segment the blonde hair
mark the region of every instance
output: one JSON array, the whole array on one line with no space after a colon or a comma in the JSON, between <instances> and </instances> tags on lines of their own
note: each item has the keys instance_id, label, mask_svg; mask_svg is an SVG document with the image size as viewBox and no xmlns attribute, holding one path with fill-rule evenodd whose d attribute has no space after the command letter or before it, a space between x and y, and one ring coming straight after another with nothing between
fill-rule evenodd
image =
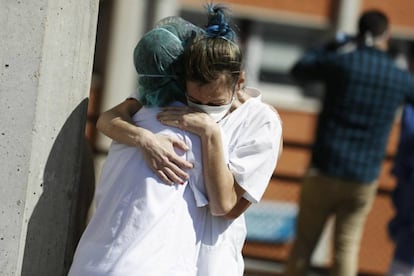
<instances>
[{"instance_id":1,"label":"blonde hair","mask_svg":"<svg viewBox=\"0 0 414 276\"><path fill-rule=\"evenodd\" d=\"M239 78L242 67L242 54L240 48L236 42L237 40L235 33L229 25L222 6L218 6L208 5L208 24L206 27L206 32L195 36L186 48L184 52L185 74L186 80L197 82L201 84L206 84L216 80L223 74L226 76L228 86L235 84Z\"/></svg>"}]
</instances>

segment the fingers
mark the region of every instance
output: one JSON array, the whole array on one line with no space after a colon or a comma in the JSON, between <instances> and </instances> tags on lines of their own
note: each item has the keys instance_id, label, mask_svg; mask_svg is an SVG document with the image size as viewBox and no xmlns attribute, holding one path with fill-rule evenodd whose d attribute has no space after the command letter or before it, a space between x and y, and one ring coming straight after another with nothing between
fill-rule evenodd
<instances>
[{"instance_id":1,"label":"fingers","mask_svg":"<svg viewBox=\"0 0 414 276\"><path fill-rule=\"evenodd\" d=\"M159 135L155 135L152 143L148 146L141 149L145 160L148 165L157 175L163 182L170 185L175 183L180 184L184 184L189 177L189 176L185 170L194 167L191 163L184 158L176 154L174 147L176 147L184 151L189 149L184 141L175 136Z\"/></svg>"},{"instance_id":2,"label":"fingers","mask_svg":"<svg viewBox=\"0 0 414 276\"><path fill-rule=\"evenodd\" d=\"M157 117L158 120L163 124L168 126L175 127L179 128L180 126L180 119L177 115L173 116L167 116L164 114L159 114Z\"/></svg>"},{"instance_id":3,"label":"fingers","mask_svg":"<svg viewBox=\"0 0 414 276\"><path fill-rule=\"evenodd\" d=\"M162 112L166 112L181 113L187 113L193 111L194 111L194 109L187 107L163 107L162 110Z\"/></svg>"},{"instance_id":4,"label":"fingers","mask_svg":"<svg viewBox=\"0 0 414 276\"><path fill-rule=\"evenodd\" d=\"M157 118L162 120L169 121L179 120L183 118L183 116L190 114L204 113L194 109L186 107L165 107L157 114Z\"/></svg>"},{"instance_id":5,"label":"fingers","mask_svg":"<svg viewBox=\"0 0 414 276\"><path fill-rule=\"evenodd\" d=\"M164 167L163 169L163 173L168 177L168 179L174 183L180 184L183 185L184 183L184 179L188 179L186 178L183 179L180 177L174 172L169 168L168 167Z\"/></svg>"},{"instance_id":6,"label":"fingers","mask_svg":"<svg viewBox=\"0 0 414 276\"><path fill-rule=\"evenodd\" d=\"M174 147L178 148L179 149L184 151L188 151L189 149L189 148L185 142L179 138L175 136L169 136L170 141Z\"/></svg>"},{"instance_id":7,"label":"fingers","mask_svg":"<svg viewBox=\"0 0 414 276\"><path fill-rule=\"evenodd\" d=\"M160 117L159 120L162 124L167 125L172 127L181 128L179 127L183 124L179 123L182 121L178 118L168 117Z\"/></svg>"},{"instance_id":8,"label":"fingers","mask_svg":"<svg viewBox=\"0 0 414 276\"><path fill-rule=\"evenodd\" d=\"M183 185L188 178L188 176L184 171L182 174L178 174L174 171L168 167L164 167L161 169L159 169L155 171L159 178L165 183L169 185L172 185L176 183L182 185Z\"/></svg>"},{"instance_id":9,"label":"fingers","mask_svg":"<svg viewBox=\"0 0 414 276\"><path fill-rule=\"evenodd\" d=\"M163 182L169 185L173 185L175 183L179 184L183 184L187 181L189 177L188 173L184 171L181 167L186 168L184 167L192 168L193 166L191 163L182 158L178 156L167 158L166 156L161 162L153 163L152 167L154 172L156 173Z\"/></svg>"},{"instance_id":10,"label":"fingers","mask_svg":"<svg viewBox=\"0 0 414 276\"><path fill-rule=\"evenodd\" d=\"M182 177L186 177L188 178L188 175L181 169L191 169L194 167L192 163L178 156L174 157L172 157L170 158L172 163L171 167L174 171L174 172ZM187 176L184 176L184 174L187 175Z\"/></svg>"},{"instance_id":11,"label":"fingers","mask_svg":"<svg viewBox=\"0 0 414 276\"><path fill-rule=\"evenodd\" d=\"M162 181L167 184L169 185L173 185L175 183L169 179L162 170L157 170L155 171L157 175L161 180Z\"/></svg>"},{"instance_id":12,"label":"fingers","mask_svg":"<svg viewBox=\"0 0 414 276\"><path fill-rule=\"evenodd\" d=\"M193 166L193 164L179 157L176 158L171 160L171 161L166 168L170 169L176 176L185 180L189 178L189 176L187 172L182 169L185 165L188 169L191 169Z\"/></svg>"}]
</instances>

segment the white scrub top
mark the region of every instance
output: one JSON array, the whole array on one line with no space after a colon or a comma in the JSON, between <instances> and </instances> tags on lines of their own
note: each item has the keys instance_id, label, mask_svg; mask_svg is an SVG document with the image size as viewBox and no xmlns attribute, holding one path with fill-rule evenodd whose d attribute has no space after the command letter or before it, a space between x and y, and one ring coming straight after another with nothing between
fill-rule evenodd
<instances>
[{"instance_id":1,"label":"white scrub top","mask_svg":"<svg viewBox=\"0 0 414 276\"><path fill-rule=\"evenodd\" d=\"M144 160L139 156L137 149L113 143L101 176L102 182L97 191L98 206L97 211L87 228L78 247L70 276L81 275L181 275L214 276L219 275L242 276L244 269L242 250L246 235L245 219L243 215L233 220L212 216L208 208L202 178L199 139L187 133L177 134L189 144L194 143L186 158L196 163L190 174L190 184L170 186L162 184L146 165ZM253 203L260 200L268 184L276 165L282 131L280 118L269 106L261 102L260 94L257 90L249 89L250 99L227 116L219 123L221 128L226 161L236 180L246 192L244 197ZM143 109L133 118L138 125L153 131L162 129L155 119L156 109ZM144 120L138 120L142 114L147 114ZM153 178L141 179L144 174Z\"/></svg>"},{"instance_id":2,"label":"white scrub top","mask_svg":"<svg viewBox=\"0 0 414 276\"><path fill-rule=\"evenodd\" d=\"M244 197L252 203L260 201L273 173L276 166L282 132L281 120L275 111L261 101L260 91L250 88L246 91L252 97L219 122L222 132L223 144L226 148L228 165L238 183L246 192ZM230 220L219 217L215 217L209 214L205 218L203 227L204 231L198 261L198 276L212 276L219 275L242 276L244 269L242 250L246 235L245 219L243 214L234 220Z\"/></svg>"},{"instance_id":3,"label":"white scrub top","mask_svg":"<svg viewBox=\"0 0 414 276\"><path fill-rule=\"evenodd\" d=\"M156 133L168 135L175 135L186 142L190 150L186 153L178 152L179 155L194 163L194 169L189 171L192 183L169 185L163 184L146 164L138 149L114 142L111 146L101 174L100 183L97 187L95 198L97 203L96 210L79 242L69 274L71 276L107 276L160 275L194 276L197 272L196 261L200 240L196 233L202 231L195 222L200 220L204 221L205 210L196 206L204 206L208 203L205 195L201 169L201 154L200 141L198 137L180 130L161 125L155 118L160 109L154 108L142 108L133 118L135 123Z\"/></svg>"}]
</instances>

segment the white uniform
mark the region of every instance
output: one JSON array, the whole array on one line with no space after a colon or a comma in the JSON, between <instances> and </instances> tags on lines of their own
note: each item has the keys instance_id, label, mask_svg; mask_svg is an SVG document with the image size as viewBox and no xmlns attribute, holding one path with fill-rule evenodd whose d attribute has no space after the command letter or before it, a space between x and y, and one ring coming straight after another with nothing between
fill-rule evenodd
<instances>
[{"instance_id":1,"label":"white uniform","mask_svg":"<svg viewBox=\"0 0 414 276\"><path fill-rule=\"evenodd\" d=\"M189 185L180 185L170 186L161 184L139 155L137 149L113 143L101 177L102 181L97 191L98 205L97 210L82 238L76 253L70 276L97 275L185 275L211 276L222 275L234 276L243 275L244 264L241 252L246 236L246 228L243 214L233 221L211 215L208 209L202 179L199 139L186 133L181 133L187 144L194 143L187 159L197 163L191 172ZM226 117L220 122L227 163L236 180L246 191L245 198L254 203L260 200L268 184L276 164L282 130L280 119L267 105L261 102L259 91L249 90L254 96ZM152 131L163 128L155 120L156 109L142 109L146 120L138 120L142 113L138 112L134 118L137 124ZM143 181L141 175L151 176L155 179L147 178ZM146 204L137 205L138 201Z\"/></svg>"},{"instance_id":2,"label":"white uniform","mask_svg":"<svg viewBox=\"0 0 414 276\"><path fill-rule=\"evenodd\" d=\"M223 143L226 148L228 165L239 185L246 191L244 198L256 204L261 198L268 184L276 165L282 131L281 120L272 109L261 101L260 92L253 89L246 90L252 97L239 107L219 122L222 131ZM244 265L243 258L241 254L246 235L246 228L244 214L234 220L230 220L219 217L208 215L204 223L204 231L198 261L198 276L206 276L225 275L234 276L243 275Z\"/></svg>"},{"instance_id":3,"label":"white uniform","mask_svg":"<svg viewBox=\"0 0 414 276\"><path fill-rule=\"evenodd\" d=\"M156 119L156 114L160 111L155 108L143 108L133 117L134 123L154 132L169 135L175 135L184 140L191 149L187 152L178 154L188 160L195 163L194 169L189 171L193 183L198 185L189 184L181 185L176 184L172 186L164 184L157 177L148 167L138 149L114 142L111 147L102 171L100 183L97 187L96 196L97 208L78 245L69 275L74 276L95 276L99 275L128 276L140 275L151 276L180 275L189 276L196 275L196 260L199 241L196 236L198 229L194 222L205 219L197 217L204 214L198 206L204 206L207 202L205 195L200 162L201 154L200 141L198 137L180 130L161 125Z\"/></svg>"}]
</instances>

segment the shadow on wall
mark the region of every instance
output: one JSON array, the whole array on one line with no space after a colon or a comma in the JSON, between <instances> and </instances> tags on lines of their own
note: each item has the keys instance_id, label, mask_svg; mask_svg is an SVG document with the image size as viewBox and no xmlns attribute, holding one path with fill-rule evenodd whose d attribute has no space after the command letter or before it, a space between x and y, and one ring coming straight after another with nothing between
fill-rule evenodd
<instances>
[{"instance_id":1,"label":"shadow on wall","mask_svg":"<svg viewBox=\"0 0 414 276\"><path fill-rule=\"evenodd\" d=\"M42 187L43 192L29 220L24 255L22 271L22 276L35 275L56 276L67 275L79 239L86 225L87 214L94 194L95 180L92 153L90 147L85 138L85 127L88 99L84 99L72 112L59 133L53 145L44 170Z\"/></svg>"}]
</instances>

